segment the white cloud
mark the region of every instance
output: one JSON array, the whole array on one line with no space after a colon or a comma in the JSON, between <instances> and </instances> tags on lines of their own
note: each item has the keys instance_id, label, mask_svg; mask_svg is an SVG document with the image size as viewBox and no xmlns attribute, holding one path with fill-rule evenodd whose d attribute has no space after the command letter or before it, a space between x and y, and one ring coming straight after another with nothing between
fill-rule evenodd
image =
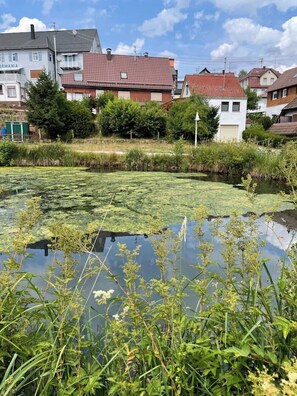
<instances>
[{"instance_id":1,"label":"white cloud","mask_svg":"<svg viewBox=\"0 0 297 396\"><path fill-rule=\"evenodd\" d=\"M1 16L2 22L0 24L0 30L4 30L4 31L10 27L11 25L12 24L16 22L16 18L14 17L10 14L2 14Z\"/></svg>"},{"instance_id":2,"label":"white cloud","mask_svg":"<svg viewBox=\"0 0 297 396\"><path fill-rule=\"evenodd\" d=\"M42 31L47 30L47 28L45 24L40 20L35 18L32 18L24 17L20 19L18 26L10 26L13 25L11 24L16 22L16 19L10 15L8 20L6 21L10 23L8 25L4 31L7 33L8 32L25 32L30 31L30 25L33 24L35 28L36 31Z\"/></svg>"},{"instance_id":3,"label":"white cloud","mask_svg":"<svg viewBox=\"0 0 297 396\"><path fill-rule=\"evenodd\" d=\"M211 57L214 59L226 57L231 55L237 47L236 44L223 43L216 49L211 52Z\"/></svg>"},{"instance_id":4,"label":"white cloud","mask_svg":"<svg viewBox=\"0 0 297 396\"><path fill-rule=\"evenodd\" d=\"M170 8L166 9L163 9L156 17L149 20L144 21L142 25L138 28L145 36L154 37L166 35L169 32L173 31L175 25L183 21L187 18L187 14L181 12L179 8Z\"/></svg>"},{"instance_id":5,"label":"white cloud","mask_svg":"<svg viewBox=\"0 0 297 396\"><path fill-rule=\"evenodd\" d=\"M270 28L254 23L251 19L247 18L238 18L229 20L224 24L224 28L231 38L235 41L241 42L241 43L245 42L250 44L263 45L276 45L280 39L282 34L283 33L278 30Z\"/></svg>"},{"instance_id":6,"label":"white cloud","mask_svg":"<svg viewBox=\"0 0 297 396\"><path fill-rule=\"evenodd\" d=\"M224 28L227 35L226 41L211 52L211 57L216 58L235 55L240 56L266 57L269 59L275 59L275 63L285 57L295 56L297 43L297 16L294 16L283 24L281 30L274 29L255 23L250 18L244 18L230 19L224 24Z\"/></svg>"},{"instance_id":7,"label":"white cloud","mask_svg":"<svg viewBox=\"0 0 297 396\"><path fill-rule=\"evenodd\" d=\"M170 58L174 59L174 65L175 69L178 69L180 64L180 60L179 62L177 54L173 52L168 50L165 50L161 52L160 51L159 56L163 57Z\"/></svg>"},{"instance_id":8,"label":"white cloud","mask_svg":"<svg viewBox=\"0 0 297 396\"><path fill-rule=\"evenodd\" d=\"M43 0L42 3L43 1L42 13L47 15L48 14L49 14L56 0Z\"/></svg>"},{"instance_id":9,"label":"white cloud","mask_svg":"<svg viewBox=\"0 0 297 396\"><path fill-rule=\"evenodd\" d=\"M146 40L137 38L134 43L130 46L121 42L118 45L115 51L116 54L125 55L134 55L136 51L136 54L138 54L142 49L145 42L145 41Z\"/></svg>"},{"instance_id":10,"label":"white cloud","mask_svg":"<svg viewBox=\"0 0 297 396\"><path fill-rule=\"evenodd\" d=\"M227 0L229 1L223 0L211 0L214 5L218 8L229 12L233 10L239 10L250 11L252 12L257 9L262 8L269 5L275 5L278 10L284 12L291 8L297 8L296 0Z\"/></svg>"},{"instance_id":11,"label":"white cloud","mask_svg":"<svg viewBox=\"0 0 297 396\"><path fill-rule=\"evenodd\" d=\"M190 4L190 0L163 0L164 7L165 6L170 6L175 8L182 9L188 8Z\"/></svg>"},{"instance_id":12,"label":"white cloud","mask_svg":"<svg viewBox=\"0 0 297 396\"><path fill-rule=\"evenodd\" d=\"M297 16L295 16L290 19L283 24L282 26L284 30L284 31L281 38L279 42L276 46L277 47L281 50L282 55L291 55L296 54L297 38Z\"/></svg>"}]
</instances>

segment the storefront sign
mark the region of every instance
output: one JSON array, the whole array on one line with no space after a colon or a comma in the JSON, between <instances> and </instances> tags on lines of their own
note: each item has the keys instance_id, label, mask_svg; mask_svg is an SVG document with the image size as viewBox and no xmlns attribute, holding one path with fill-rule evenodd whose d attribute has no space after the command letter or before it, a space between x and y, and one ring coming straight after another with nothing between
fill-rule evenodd
<instances>
[{"instance_id":1,"label":"storefront sign","mask_svg":"<svg viewBox=\"0 0 297 396\"><path fill-rule=\"evenodd\" d=\"M2 65L0 62L0 69L16 69L18 68L18 64L14 63L10 63L6 64L2 63Z\"/></svg>"}]
</instances>

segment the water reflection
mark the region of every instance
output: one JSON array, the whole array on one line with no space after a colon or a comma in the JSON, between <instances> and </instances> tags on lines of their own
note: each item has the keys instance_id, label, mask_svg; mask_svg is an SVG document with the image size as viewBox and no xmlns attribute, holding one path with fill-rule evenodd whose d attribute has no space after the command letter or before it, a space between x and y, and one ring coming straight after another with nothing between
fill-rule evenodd
<instances>
[{"instance_id":1,"label":"water reflection","mask_svg":"<svg viewBox=\"0 0 297 396\"><path fill-rule=\"evenodd\" d=\"M124 233L114 233L106 232L100 234L99 238L95 241L92 253L75 254L75 257L79 260L78 277L83 270L84 266L89 259L98 257L98 263L102 260L121 283L123 279L122 267L124 263L124 258L119 256L119 248L117 243L126 244L129 250L133 250L139 245L141 246L137 260L141 265L140 275L147 281L159 276L159 270L155 263L155 256L150 239L145 235L128 235ZM263 249L262 256L268 258L267 265L275 280L279 272L280 263L286 256L286 252L292 245L297 242L296 211L287 211L274 214L273 219L269 221L263 216L257 220L261 239L265 240L266 244ZM25 261L23 270L41 276L36 281L39 286L43 286L42 278L46 275L48 268L56 260L62 260L62 252L55 252L51 250L49 245L50 241L42 240L29 246L28 251L30 257ZM197 258L199 251L194 229L196 225L195 220L187 223L186 239L183 243L181 251L177 261L177 266L181 275L185 275L189 280L197 277ZM95 304L91 291L100 289L105 290L118 288L102 267L94 278L86 280L84 284L85 296L91 296L90 302ZM222 263L220 240L211 236L209 229L213 218L204 223L204 230L214 247L212 258L215 263ZM213 265L210 269L211 271L221 273L222 269L217 265ZM180 225L172 225L171 230L177 234L180 229ZM168 277L173 273L173 267L168 266ZM227 218L222 222L228 222Z\"/></svg>"}]
</instances>

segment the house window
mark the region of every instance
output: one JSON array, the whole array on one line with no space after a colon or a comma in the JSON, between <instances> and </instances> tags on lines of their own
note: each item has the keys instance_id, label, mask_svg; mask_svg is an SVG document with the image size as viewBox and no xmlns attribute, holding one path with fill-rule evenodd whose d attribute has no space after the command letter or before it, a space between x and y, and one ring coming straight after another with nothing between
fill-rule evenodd
<instances>
[{"instance_id":1,"label":"house window","mask_svg":"<svg viewBox=\"0 0 297 396\"><path fill-rule=\"evenodd\" d=\"M222 102L221 105L221 111L224 112L228 112L229 110L229 102Z\"/></svg>"},{"instance_id":2,"label":"house window","mask_svg":"<svg viewBox=\"0 0 297 396\"><path fill-rule=\"evenodd\" d=\"M118 98L126 99L130 99L130 91L118 91Z\"/></svg>"},{"instance_id":3,"label":"house window","mask_svg":"<svg viewBox=\"0 0 297 396\"><path fill-rule=\"evenodd\" d=\"M272 100L276 100L278 97L278 92L277 91L273 91L272 94Z\"/></svg>"},{"instance_id":4,"label":"house window","mask_svg":"<svg viewBox=\"0 0 297 396\"><path fill-rule=\"evenodd\" d=\"M162 102L162 93L158 92L151 92L151 101Z\"/></svg>"},{"instance_id":5,"label":"house window","mask_svg":"<svg viewBox=\"0 0 297 396\"><path fill-rule=\"evenodd\" d=\"M52 62L53 58L52 54L50 51L48 54L48 58L49 62Z\"/></svg>"},{"instance_id":6,"label":"house window","mask_svg":"<svg viewBox=\"0 0 297 396\"><path fill-rule=\"evenodd\" d=\"M16 88L12 86L11 87L7 87L7 95L9 98L13 98L17 97L16 92Z\"/></svg>"},{"instance_id":7,"label":"house window","mask_svg":"<svg viewBox=\"0 0 297 396\"><path fill-rule=\"evenodd\" d=\"M77 58L76 54L71 54L73 55L64 55L64 62L66 67L76 67L77 65Z\"/></svg>"},{"instance_id":8,"label":"house window","mask_svg":"<svg viewBox=\"0 0 297 396\"><path fill-rule=\"evenodd\" d=\"M127 72L121 72L120 75L121 79L127 79L128 77L128 76Z\"/></svg>"},{"instance_id":9,"label":"house window","mask_svg":"<svg viewBox=\"0 0 297 396\"><path fill-rule=\"evenodd\" d=\"M83 75L80 73L75 73L74 76L74 81L83 81Z\"/></svg>"},{"instance_id":10,"label":"house window","mask_svg":"<svg viewBox=\"0 0 297 396\"><path fill-rule=\"evenodd\" d=\"M270 80L271 84L275 81L275 78L272 77Z\"/></svg>"},{"instance_id":11,"label":"house window","mask_svg":"<svg viewBox=\"0 0 297 396\"><path fill-rule=\"evenodd\" d=\"M74 93L73 98L74 100L81 101L83 98L83 94L81 93Z\"/></svg>"},{"instance_id":12,"label":"house window","mask_svg":"<svg viewBox=\"0 0 297 396\"><path fill-rule=\"evenodd\" d=\"M0 95L3 95L4 91L3 93L3 86L4 85L0 84Z\"/></svg>"},{"instance_id":13,"label":"house window","mask_svg":"<svg viewBox=\"0 0 297 396\"><path fill-rule=\"evenodd\" d=\"M0 52L0 62L5 62L5 59L4 52Z\"/></svg>"},{"instance_id":14,"label":"house window","mask_svg":"<svg viewBox=\"0 0 297 396\"><path fill-rule=\"evenodd\" d=\"M267 77L264 77L263 80L263 85L267 85Z\"/></svg>"},{"instance_id":15,"label":"house window","mask_svg":"<svg viewBox=\"0 0 297 396\"><path fill-rule=\"evenodd\" d=\"M233 102L232 105L232 111L235 112L239 112L240 110L240 102Z\"/></svg>"},{"instance_id":16,"label":"house window","mask_svg":"<svg viewBox=\"0 0 297 396\"><path fill-rule=\"evenodd\" d=\"M42 53L40 52L31 52L29 55L30 62L31 61L35 61L33 62L40 61L42 60Z\"/></svg>"},{"instance_id":17,"label":"house window","mask_svg":"<svg viewBox=\"0 0 297 396\"><path fill-rule=\"evenodd\" d=\"M12 53L11 56L11 61L13 62L17 62L18 60L18 54L16 53Z\"/></svg>"},{"instance_id":18,"label":"house window","mask_svg":"<svg viewBox=\"0 0 297 396\"><path fill-rule=\"evenodd\" d=\"M288 96L288 92L287 88L286 88L282 90L282 97L287 97Z\"/></svg>"}]
</instances>

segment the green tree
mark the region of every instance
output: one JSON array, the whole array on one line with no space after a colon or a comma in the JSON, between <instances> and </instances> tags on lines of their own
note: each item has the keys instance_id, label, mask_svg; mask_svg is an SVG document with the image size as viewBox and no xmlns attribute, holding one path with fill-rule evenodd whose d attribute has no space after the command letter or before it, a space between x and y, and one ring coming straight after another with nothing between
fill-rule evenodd
<instances>
[{"instance_id":1,"label":"green tree","mask_svg":"<svg viewBox=\"0 0 297 396\"><path fill-rule=\"evenodd\" d=\"M178 101L173 104L169 111L168 122L169 137L176 139L183 137L188 140L194 140L195 130L195 119L197 110L200 118L200 120L197 125L197 134L198 140L211 139L214 137L217 132L219 124L218 107L210 106L205 99L197 95L193 95L188 99L182 101Z\"/></svg>"},{"instance_id":2,"label":"green tree","mask_svg":"<svg viewBox=\"0 0 297 396\"><path fill-rule=\"evenodd\" d=\"M68 131L72 131L73 137L78 138L83 138L91 135L94 130L94 124L92 114L86 102L84 101L81 102L77 101L67 101L67 113L65 121L67 122Z\"/></svg>"},{"instance_id":3,"label":"green tree","mask_svg":"<svg viewBox=\"0 0 297 396\"><path fill-rule=\"evenodd\" d=\"M248 72L246 70L242 69L242 71L241 69L238 75L239 79L241 79L247 76Z\"/></svg>"},{"instance_id":4,"label":"green tree","mask_svg":"<svg viewBox=\"0 0 297 396\"><path fill-rule=\"evenodd\" d=\"M55 139L59 136L64 136L67 132L67 124L65 123L67 114L67 101L63 93L59 89L58 84L51 79L50 75L43 71L35 84L29 83L27 106L28 108L28 121L44 131L51 138Z\"/></svg>"},{"instance_id":5,"label":"green tree","mask_svg":"<svg viewBox=\"0 0 297 396\"><path fill-rule=\"evenodd\" d=\"M167 117L165 112L158 103L154 102L147 102L144 107L141 108L140 114L138 118L138 135L142 137L155 138L159 138L165 136L166 132L166 123Z\"/></svg>"},{"instance_id":6,"label":"green tree","mask_svg":"<svg viewBox=\"0 0 297 396\"><path fill-rule=\"evenodd\" d=\"M115 98L114 100L109 100L106 105L102 111L98 116L98 122L101 129L102 134L106 135L117 134L123 137L127 137L138 136L138 130L139 120L141 109L139 103L132 101L133 100L119 99Z\"/></svg>"},{"instance_id":7,"label":"green tree","mask_svg":"<svg viewBox=\"0 0 297 396\"><path fill-rule=\"evenodd\" d=\"M248 87L245 88L244 91L247 96L247 109L250 110L256 110L257 108L258 102L258 98L257 93L248 86Z\"/></svg>"},{"instance_id":8,"label":"green tree","mask_svg":"<svg viewBox=\"0 0 297 396\"><path fill-rule=\"evenodd\" d=\"M97 96L95 100L96 102L96 108L98 108L100 110L104 109L107 104L110 101L112 101L117 98L116 97L113 92L109 91L106 91L102 94Z\"/></svg>"}]
</instances>

